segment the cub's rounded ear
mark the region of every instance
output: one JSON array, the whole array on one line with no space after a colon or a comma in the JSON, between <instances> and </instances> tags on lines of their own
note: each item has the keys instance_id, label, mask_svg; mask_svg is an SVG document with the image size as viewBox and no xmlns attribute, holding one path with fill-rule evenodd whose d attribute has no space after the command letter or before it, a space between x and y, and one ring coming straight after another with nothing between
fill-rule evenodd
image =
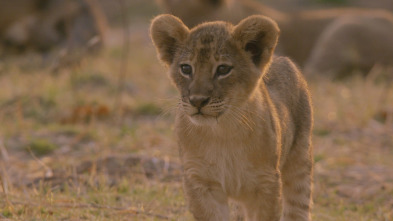
<instances>
[{"instance_id":1,"label":"cub's rounded ear","mask_svg":"<svg viewBox=\"0 0 393 221\"><path fill-rule=\"evenodd\" d=\"M169 65L173 62L174 56L178 47L188 36L189 30L183 23L180 19L174 16L167 14L163 15L160 15L154 18L151 24L150 31L151 37L154 44L157 50L160 59L165 63Z\"/></svg>"},{"instance_id":2,"label":"cub's rounded ear","mask_svg":"<svg viewBox=\"0 0 393 221\"><path fill-rule=\"evenodd\" d=\"M249 53L253 62L256 66L261 67L267 64L270 60L278 40L279 33L280 31L276 22L271 19L267 17L258 15L254 15L246 18L242 20L239 24L234 27L233 34L233 38L239 43L243 50Z\"/></svg>"}]
</instances>

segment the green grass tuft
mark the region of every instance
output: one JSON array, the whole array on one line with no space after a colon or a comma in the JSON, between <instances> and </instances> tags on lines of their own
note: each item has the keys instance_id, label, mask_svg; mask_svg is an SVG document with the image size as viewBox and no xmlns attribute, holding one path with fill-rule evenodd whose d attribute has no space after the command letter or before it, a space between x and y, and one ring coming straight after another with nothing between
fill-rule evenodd
<instances>
[{"instance_id":1,"label":"green grass tuft","mask_svg":"<svg viewBox=\"0 0 393 221\"><path fill-rule=\"evenodd\" d=\"M30 149L35 155L39 156L43 156L51 153L58 148L58 146L50 141L46 139L41 138L37 138L37 139L32 140L28 146L25 148L28 150Z\"/></svg>"},{"instance_id":2,"label":"green grass tuft","mask_svg":"<svg viewBox=\"0 0 393 221\"><path fill-rule=\"evenodd\" d=\"M153 103L144 103L136 107L136 111L135 109L137 115L158 115L162 113L162 109L160 107Z\"/></svg>"}]
</instances>

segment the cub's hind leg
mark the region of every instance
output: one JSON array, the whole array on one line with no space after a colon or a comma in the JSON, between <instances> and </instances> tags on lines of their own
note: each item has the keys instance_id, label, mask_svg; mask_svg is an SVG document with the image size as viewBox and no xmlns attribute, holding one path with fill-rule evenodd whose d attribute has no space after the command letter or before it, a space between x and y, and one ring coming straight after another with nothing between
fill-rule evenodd
<instances>
[{"instance_id":1,"label":"cub's hind leg","mask_svg":"<svg viewBox=\"0 0 393 221\"><path fill-rule=\"evenodd\" d=\"M282 169L282 178L283 200L283 214L282 221L311 221L311 217L312 193L312 157L311 144L309 136L302 137L298 137L293 146Z\"/></svg>"}]
</instances>

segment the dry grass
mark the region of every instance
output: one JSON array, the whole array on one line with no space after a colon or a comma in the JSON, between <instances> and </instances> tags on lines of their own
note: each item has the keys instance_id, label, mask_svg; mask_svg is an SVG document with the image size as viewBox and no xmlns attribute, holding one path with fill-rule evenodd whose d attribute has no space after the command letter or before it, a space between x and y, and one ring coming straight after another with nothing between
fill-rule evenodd
<instances>
[{"instance_id":1,"label":"dry grass","mask_svg":"<svg viewBox=\"0 0 393 221\"><path fill-rule=\"evenodd\" d=\"M130 31L130 52L128 56L128 71L124 81L121 110L114 110L114 101L117 95L118 77L123 49L121 45L113 45L96 56L83 59L80 65L62 68L55 74L38 55L30 55L26 58L8 57L0 61L0 169L1 175L0 198L0 219L21 220L191 220L190 215L187 211L181 186L176 144L172 136L173 118L171 112L176 102L176 91L169 81L162 66L158 62L147 33L148 23L132 24ZM393 220L393 115L393 88L384 86L386 82L380 81L377 74L367 79L356 77L340 82L332 82L321 79L312 80L309 85L313 95L315 115L314 145L315 155L314 219L323 221L356 220ZM119 124L114 120L122 113L122 120Z\"/></svg>"}]
</instances>

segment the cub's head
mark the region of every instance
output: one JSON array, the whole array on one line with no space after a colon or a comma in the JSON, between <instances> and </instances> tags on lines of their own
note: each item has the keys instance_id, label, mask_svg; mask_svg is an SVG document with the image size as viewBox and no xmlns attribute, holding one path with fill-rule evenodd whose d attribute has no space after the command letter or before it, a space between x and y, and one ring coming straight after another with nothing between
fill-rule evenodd
<instances>
[{"instance_id":1,"label":"cub's head","mask_svg":"<svg viewBox=\"0 0 393 221\"><path fill-rule=\"evenodd\" d=\"M245 19L235 26L228 23L218 22L204 23L190 30L178 18L171 15L160 15L153 20L151 26L151 36L160 58L169 68L170 77L178 89L181 95L181 109L194 124L200 125L213 124L219 121L220 116L226 113L236 113L238 108L251 97L262 77L269 65L279 34L279 30L275 22L265 16L252 16Z\"/></svg>"}]
</instances>

